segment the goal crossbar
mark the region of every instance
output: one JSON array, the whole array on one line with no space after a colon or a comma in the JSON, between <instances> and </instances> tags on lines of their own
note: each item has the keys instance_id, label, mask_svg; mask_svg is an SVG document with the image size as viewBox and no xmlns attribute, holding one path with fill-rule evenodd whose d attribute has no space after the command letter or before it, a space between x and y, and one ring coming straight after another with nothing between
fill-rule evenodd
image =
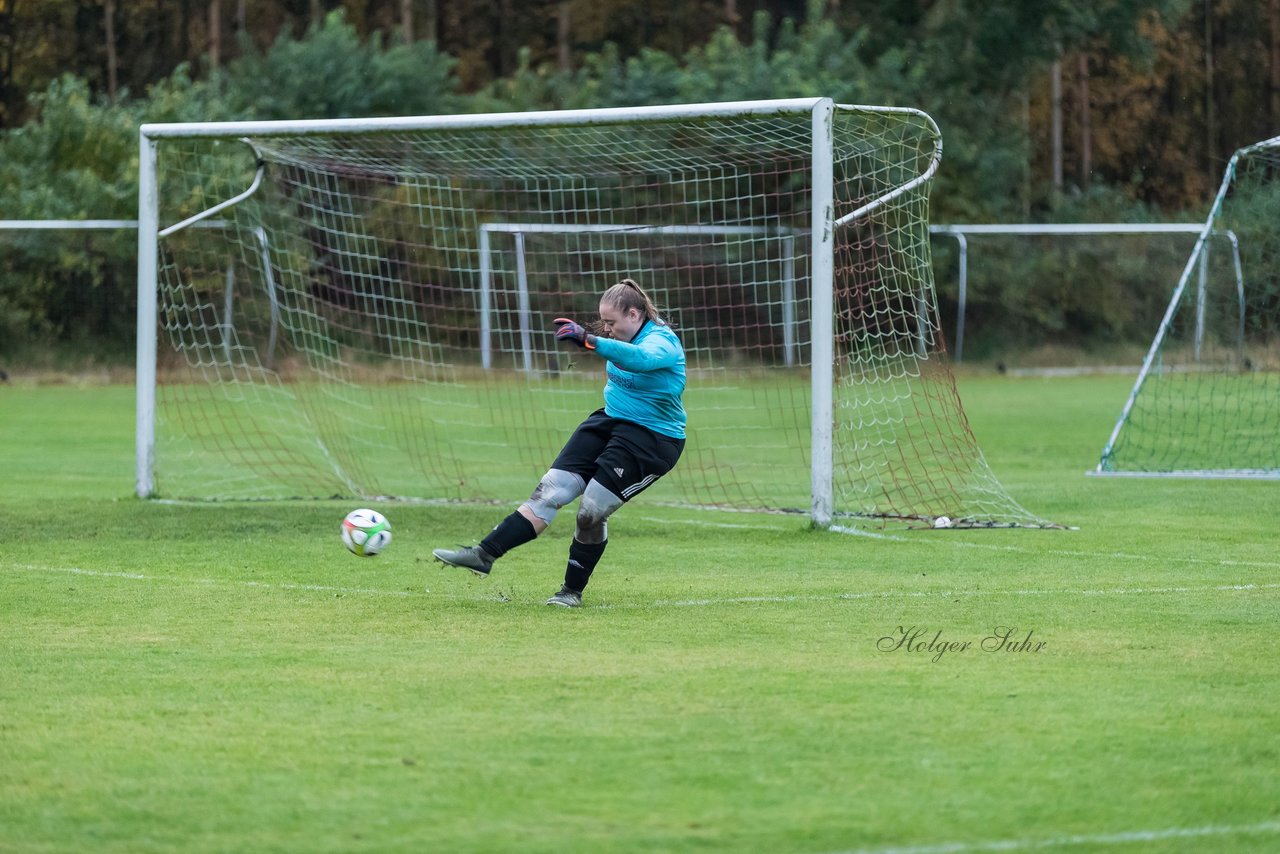
<instances>
[{"instance_id":1,"label":"goal crossbar","mask_svg":"<svg viewBox=\"0 0 1280 854\"><path fill-rule=\"evenodd\" d=\"M688 117L707 118L734 118L788 114L806 114L835 105L829 98L801 98L700 104L452 115L308 120L272 120L229 122L143 123L139 134L148 139L205 137L222 138L381 133L426 130L446 130L512 126L562 126L671 120ZM910 115L932 122L925 112L913 108L842 104L838 106L870 113Z\"/></svg>"}]
</instances>

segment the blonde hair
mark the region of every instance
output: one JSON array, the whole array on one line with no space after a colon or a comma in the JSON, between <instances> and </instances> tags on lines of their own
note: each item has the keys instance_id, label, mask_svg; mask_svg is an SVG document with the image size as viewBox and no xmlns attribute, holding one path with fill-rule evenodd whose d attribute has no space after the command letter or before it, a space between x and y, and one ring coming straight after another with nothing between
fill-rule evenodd
<instances>
[{"instance_id":1,"label":"blonde hair","mask_svg":"<svg viewBox=\"0 0 1280 854\"><path fill-rule=\"evenodd\" d=\"M645 318L661 324L666 323L661 317L658 307L645 291L632 279L626 278L606 290L601 298L601 302L607 302L624 313L634 308L640 311Z\"/></svg>"}]
</instances>

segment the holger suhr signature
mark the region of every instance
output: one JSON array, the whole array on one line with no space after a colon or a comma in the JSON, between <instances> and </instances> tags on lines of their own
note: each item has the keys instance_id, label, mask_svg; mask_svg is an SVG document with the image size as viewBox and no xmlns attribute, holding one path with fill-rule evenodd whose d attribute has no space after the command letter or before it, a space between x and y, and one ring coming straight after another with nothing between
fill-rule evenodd
<instances>
[{"instance_id":1,"label":"holger suhr signature","mask_svg":"<svg viewBox=\"0 0 1280 854\"><path fill-rule=\"evenodd\" d=\"M945 638L942 630L933 631L924 627L899 625L894 632L877 640L876 649L882 652L903 652L929 655L931 662L939 662L946 655L952 653L963 653L976 650L987 653L1039 653L1045 649L1047 642L1033 639L1036 630L1030 629L1024 633L1015 626L996 626L991 633L978 640L955 640Z\"/></svg>"}]
</instances>

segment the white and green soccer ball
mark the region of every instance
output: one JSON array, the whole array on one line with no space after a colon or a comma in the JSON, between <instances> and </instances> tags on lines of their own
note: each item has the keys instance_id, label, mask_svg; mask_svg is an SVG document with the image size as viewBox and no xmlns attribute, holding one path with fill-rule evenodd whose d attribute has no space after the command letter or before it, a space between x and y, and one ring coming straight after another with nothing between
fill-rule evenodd
<instances>
[{"instance_id":1,"label":"white and green soccer ball","mask_svg":"<svg viewBox=\"0 0 1280 854\"><path fill-rule=\"evenodd\" d=\"M384 515L371 509L357 509L348 514L342 522L341 537L345 546L355 555L369 557L379 554L388 546L392 539L390 523Z\"/></svg>"}]
</instances>

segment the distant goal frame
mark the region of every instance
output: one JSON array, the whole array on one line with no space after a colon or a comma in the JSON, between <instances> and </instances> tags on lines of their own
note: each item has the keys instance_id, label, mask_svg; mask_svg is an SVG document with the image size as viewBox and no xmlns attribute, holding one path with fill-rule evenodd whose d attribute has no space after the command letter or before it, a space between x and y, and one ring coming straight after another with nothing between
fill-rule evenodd
<instances>
[{"instance_id":1,"label":"distant goal frame","mask_svg":"<svg viewBox=\"0 0 1280 854\"><path fill-rule=\"evenodd\" d=\"M1280 464L1267 468L1245 466L1195 467L1172 465L1167 468L1115 468L1115 452L1145 385L1154 374L1167 370L1163 365L1162 351L1193 280L1196 282L1193 303L1191 346L1194 360L1198 362L1206 342L1206 299L1211 238L1222 237L1228 241L1238 310L1237 336L1234 346L1242 358L1245 351L1247 298L1245 273L1242 266L1241 239L1234 229L1221 224L1226 203L1238 176L1241 163L1250 156L1268 151L1280 154L1280 135L1237 149L1229 160L1205 221L1198 229L1198 237L1181 273L1127 398L1102 450L1099 461L1086 475L1099 478L1280 481Z\"/></svg>"}]
</instances>

